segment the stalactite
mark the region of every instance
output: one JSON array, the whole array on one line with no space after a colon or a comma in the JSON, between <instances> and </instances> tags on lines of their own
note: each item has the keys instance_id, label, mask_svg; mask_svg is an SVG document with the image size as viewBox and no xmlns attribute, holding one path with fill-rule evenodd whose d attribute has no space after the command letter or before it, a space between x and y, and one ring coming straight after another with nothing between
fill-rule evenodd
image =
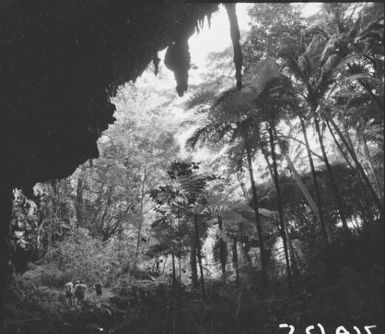
<instances>
[{"instance_id":1,"label":"stalactite","mask_svg":"<svg viewBox=\"0 0 385 334\"><path fill-rule=\"evenodd\" d=\"M187 41L180 41L180 42L173 44L169 46L166 52L165 59L165 63L166 67L174 72L175 79L177 83L176 89L179 96L183 96L184 92L187 90L188 82L188 71L190 67L190 56L189 47Z\"/></svg>"},{"instance_id":2,"label":"stalactite","mask_svg":"<svg viewBox=\"0 0 385 334\"><path fill-rule=\"evenodd\" d=\"M240 35L235 5L235 3L225 4L225 5L229 19L230 25L230 30L233 47L234 57L234 62L236 71L236 75L237 87L239 90L242 88L242 65L243 61L241 49L239 41L240 39Z\"/></svg>"},{"instance_id":3,"label":"stalactite","mask_svg":"<svg viewBox=\"0 0 385 334\"><path fill-rule=\"evenodd\" d=\"M154 72L155 76L158 75L159 69L160 57L159 59L158 54L157 52L153 54L152 60L154 67Z\"/></svg>"}]
</instances>

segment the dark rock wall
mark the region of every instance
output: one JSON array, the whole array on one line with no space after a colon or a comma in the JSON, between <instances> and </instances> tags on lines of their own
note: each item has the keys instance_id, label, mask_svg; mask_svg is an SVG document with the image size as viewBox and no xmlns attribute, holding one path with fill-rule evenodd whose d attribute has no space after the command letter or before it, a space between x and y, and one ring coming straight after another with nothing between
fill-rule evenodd
<instances>
[{"instance_id":1,"label":"dark rock wall","mask_svg":"<svg viewBox=\"0 0 385 334\"><path fill-rule=\"evenodd\" d=\"M116 93L118 85L137 78L159 50L189 37L193 32L197 22L217 9L217 4L185 4L170 1L74 0L9 0L0 2L0 171L12 186L29 187L38 182L70 175L78 165L90 158L98 157L96 142L101 133L114 121L113 114L115 107L108 99Z\"/></svg>"}]
</instances>

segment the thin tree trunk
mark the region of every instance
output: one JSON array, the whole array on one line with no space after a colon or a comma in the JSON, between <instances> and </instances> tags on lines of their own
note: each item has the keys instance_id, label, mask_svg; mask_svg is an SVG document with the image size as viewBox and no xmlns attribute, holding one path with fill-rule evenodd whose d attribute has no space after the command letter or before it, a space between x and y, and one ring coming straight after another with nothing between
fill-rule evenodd
<instances>
[{"instance_id":1,"label":"thin tree trunk","mask_svg":"<svg viewBox=\"0 0 385 334\"><path fill-rule=\"evenodd\" d=\"M292 241L288 230L287 227L286 228L285 232L287 237L289 249L291 263L291 267L293 275L294 281L295 282L297 287L298 287L300 278L300 275L298 266L298 262L296 257L296 253L292 243Z\"/></svg>"},{"instance_id":2,"label":"thin tree trunk","mask_svg":"<svg viewBox=\"0 0 385 334\"><path fill-rule=\"evenodd\" d=\"M134 263L133 267L136 268L140 250L141 244L141 235L143 224L143 199L142 197L140 204L140 210L139 214L140 214L138 225L137 236L136 250L135 252Z\"/></svg>"},{"instance_id":3,"label":"thin tree trunk","mask_svg":"<svg viewBox=\"0 0 385 334\"><path fill-rule=\"evenodd\" d=\"M181 257L182 251L181 253L182 248L181 237L182 237L181 232L181 226L180 222L179 213L177 217L178 221L178 248L178 291L177 310L176 315L178 320L180 317L181 310L182 304L182 264Z\"/></svg>"},{"instance_id":4,"label":"thin tree trunk","mask_svg":"<svg viewBox=\"0 0 385 334\"><path fill-rule=\"evenodd\" d=\"M75 207L77 220L76 223L78 227L84 226L83 222L84 220L84 211L83 194L84 182L82 177L82 173L83 167L82 169L78 179L76 191L76 198Z\"/></svg>"},{"instance_id":5,"label":"thin tree trunk","mask_svg":"<svg viewBox=\"0 0 385 334\"><path fill-rule=\"evenodd\" d=\"M350 146L341 131L336 124L333 119L324 113L323 115L328 118L328 119L342 141L347 148L347 149L355 164L362 177L362 178L366 185L382 217L384 216L384 207L373 188L368 177L367 176L354 151Z\"/></svg>"},{"instance_id":6,"label":"thin tree trunk","mask_svg":"<svg viewBox=\"0 0 385 334\"><path fill-rule=\"evenodd\" d=\"M311 170L311 172L315 188L316 200L317 201L319 214L321 229L326 245L329 245L330 242L326 227L325 221L324 220L322 202L320 194L318 181L316 175L315 169L311 153L310 151L310 147L307 135L306 127L302 116L300 115L299 117L305 141L307 153Z\"/></svg>"},{"instance_id":7,"label":"thin tree trunk","mask_svg":"<svg viewBox=\"0 0 385 334\"><path fill-rule=\"evenodd\" d=\"M196 288L199 286L198 279L197 267L196 254L196 245L195 241L194 241L191 247L190 259L191 275L192 285L195 289ZM194 238L195 240L195 237Z\"/></svg>"},{"instance_id":8,"label":"thin tree trunk","mask_svg":"<svg viewBox=\"0 0 385 334\"><path fill-rule=\"evenodd\" d=\"M333 193L339 213L342 223L344 229L348 236L350 233L349 229L347 225L346 217L343 210L342 203L340 196L340 193L330 164L327 156L323 140L323 136L320 129L318 117L315 117L315 124L316 130L319 140L324 162L326 166L331 185L332 187Z\"/></svg>"},{"instance_id":9,"label":"thin tree trunk","mask_svg":"<svg viewBox=\"0 0 385 334\"><path fill-rule=\"evenodd\" d=\"M332 129L328 120L326 119L325 119L327 126L332 137L340 152L349 166L352 170L356 170L356 169L352 164L349 159L347 155L340 144L335 136L335 135Z\"/></svg>"},{"instance_id":10,"label":"thin tree trunk","mask_svg":"<svg viewBox=\"0 0 385 334\"><path fill-rule=\"evenodd\" d=\"M179 255L178 258L178 275L179 285L181 285L182 279L182 269L181 262L180 251L178 250Z\"/></svg>"},{"instance_id":11,"label":"thin tree trunk","mask_svg":"<svg viewBox=\"0 0 385 334\"><path fill-rule=\"evenodd\" d=\"M94 235L98 235L100 233L104 235L103 237L103 241L106 241L111 236L108 226L105 230L105 226L106 218L107 216L110 211L112 203L112 197L114 189L113 185L111 188L110 186L104 196L100 194L100 198L102 202L102 197L104 197L103 200L106 203L103 203L105 208L99 219L98 218L99 225L95 224L94 225Z\"/></svg>"},{"instance_id":12,"label":"thin tree trunk","mask_svg":"<svg viewBox=\"0 0 385 334\"><path fill-rule=\"evenodd\" d=\"M239 272L238 259L237 242L237 235L235 234L234 238L233 236L232 253L233 257L232 255L233 264L236 275L236 283L239 284Z\"/></svg>"},{"instance_id":13,"label":"thin tree trunk","mask_svg":"<svg viewBox=\"0 0 385 334\"><path fill-rule=\"evenodd\" d=\"M319 211L317 206L313 198L309 192L306 186L301 179L301 178L294 165L290 158L287 154L283 154L283 155L285 159L288 164L291 171L292 172L297 184L301 191L305 199L309 205L314 214L317 218L318 221L320 221Z\"/></svg>"},{"instance_id":14,"label":"thin tree trunk","mask_svg":"<svg viewBox=\"0 0 385 334\"><path fill-rule=\"evenodd\" d=\"M252 266L252 261L250 256L248 252L249 252L249 245L248 236L245 235L244 232L242 224L240 224L239 227L239 235L241 243L241 251L244 258L247 262L250 269Z\"/></svg>"},{"instance_id":15,"label":"thin tree trunk","mask_svg":"<svg viewBox=\"0 0 385 334\"><path fill-rule=\"evenodd\" d=\"M178 218L178 268L179 280L179 284L181 287L182 279L182 270L181 263L182 245L182 237L181 228L180 219L178 216L177 220Z\"/></svg>"},{"instance_id":16,"label":"thin tree trunk","mask_svg":"<svg viewBox=\"0 0 385 334\"><path fill-rule=\"evenodd\" d=\"M172 250L172 283L173 291L175 291L176 285L176 273L175 260L175 256L174 247Z\"/></svg>"},{"instance_id":17,"label":"thin tree trunk","mask_svg":"<svg viewBox=\"0 0 385 334\"><path fill-rule=\"evenodd\" d=\"M224 277L226 272L227 256L227 247L226 243L223 239L222 235L223 231L223 223L221 217L218 217L218 225L221 235L219 239L219 252L221 268L222 273L222 277Z\"/></svg>"},{"instance_id":18,"label":"thin tree trunk","mask_svg":"<svg viewBox=\"0 0 385 334\"><path fill-rule=\"evenodd\" d=\"M5 333L4 322L4 317L5 311L4 307L6 290L7 290L12 272L12 267L9 262L10 260L10 225L12 213L12 188L4 182L0 182L0 333Z\"/></svg>"},{"instance_id":19,"label":"thin tree trunk","mask_svg":"<svg viewBox=\"0 0 385 334\"><path fill-rule=\"evenodd\" d=\"M143 210L145 193L144 190L146 176L144 173L143 178L143 180L141 175L141 181L140 186L138 190L138 198L140 198L140 205L139 210L140 208L139 216L140 216L137 234L137 242L135 255L134 262L134 268L135 266L136 268L139 255L141 243L141 235L143 224Z\"/></svg>"},{"instance_id":20,"label":"thin tree trunk","mask_svg":"<svg viewBox=\"0 0 385 334\"><path fill-rule=\"evenodd\" d=\"M349 148L354 151L354 145L352 141L349 133L349 129L347 125L346 126L346 122L342 122L342 124L344 131L345 136L343 136L347 139L348 147L349 145L348 150Z\"/></svg>"},{"instance_id":21,"label":"thin tree trunk","mask_svg":"<svg viewBox=\"0 0 385 334\"><path fill-rule=\"evenodd\" d=\"M302 141L294 137L285 135L281 135L282 138L286 138L294 141L304 146L306 146L306 144ZM323 160L322 156L321 156L312 150L310 150L312 155L316 157L321 161L323 161Z\"/></svg>"},{"instance_id":22,"label":"thin tree trunk","mask_svg":"<svg viewBox=\"0 0 385 334\"><path fill-rule=\"evenodd\" d=\"M194 219L196 248L197 255L199 268L200 270L202 295L205 300L206 297L205 288L204 277L202 261L201 247L199 235L198 222L196 212L194 215Z\"/></svg>"},{"instance_id":23,"label":"thin tree trunk","mask_svg":"<svg viewBox=\"0 0 385 334\"><path fill-rule=\"evenodd\" d=\"M139 256L140 249L141 243L141 239L142 223L142 217L140 217L138 224L137 235L137 239L135 252L133 264L133 268L136 268Z\"/></svg>"},{"instance_id":24,"label":"thin tree trunk","mask_svg":"<svg viewBox=\"0 0 385 334\"><path fill-rule=\"evenodd\" d=\"M242 179L242 176L240 172L238 172L237 175L237 179L240 186L242 190L242 192L246 200L246 201L250 202L250 200L248 192L245 184Z\"/></svg>"},{"instance_id":25,"label":"thin tree trunk","mask_svg":"<svg viewBox=\"0 0 385 334\"><path fill-rule=\"evenodd\" d=\"M340 152L349 166L351 170L355 172L357 174L358 178L363 186L366 187L366 184L362 176L362 175L355 166L351 163L347 154L344 150L342 146L339 142L334 133L332 129L329 121L327 117L324 117L324 119L332 136L332 137ZM368 198L360 196L358 196L362 198L364 202L368 205ZM358 200L357 198L358 202L360 202L359 198Z\"/></svg>"},{"instance_id":26,"label":"thin tree trunk","mask_svg":"<svg viewBox=\"0 0 385 334\"><path fill-rule=\"evenodd\" d=\"M274 173L273 171L273 167L272 167L268 157L268 153L266 152L265 148L261 148L261 150L262 152L268 167L269 172L272 178L273 178Z\"/></svg>"},{"instance_id":27,"label":"thin tree trunk","mask_svg":"<svg viewBox=\"0 0 385 334\"><path fill-rule=\"evenodd\" d=\"M251 153L250 148L246 145L246 151L248 167L249 175L251 184L252 192L252 201L255 214L255 219L258 236L260 244L261 255L262 273L262 277L264 286L267 287L268 283L267 268L267 253L264 242L264 237L260 220L258 208L258 200L256 186L253 173Z\"/></svg>"},{"instance_id":28,"label":"thin tree trunk","mask_svg":"<svg viewBox=\"0 0 385 334\"><path fill-rule=\"evenodd\" d=\"M271 124L268 129L270 142L271 151L273 163L273 180L275 185L277 196L277 200L279 216L280 227L281 237L283 241L284 250L286 265L287 274L288 278L289 294L293 294L294 291L293 280L290 264L288 245L285 230L285 225L283 213L283 209L279 179L277 165L275 149L273 129Z\"/></svg>"},{"instance_id":29,"label":"thin tree trunk","mask_svg":"<svg viewBox=\"0 0 385 334\"><path fill-rule=\"evenodd\" d=\"M363 136L363 144L364 150L368 164L373 175L374 180L381 200L383 203L384 198L383 197L382 186L381 188L380 183L376 174L375 171L370 154L365 136Z\"/></svg>"}]
</instances>

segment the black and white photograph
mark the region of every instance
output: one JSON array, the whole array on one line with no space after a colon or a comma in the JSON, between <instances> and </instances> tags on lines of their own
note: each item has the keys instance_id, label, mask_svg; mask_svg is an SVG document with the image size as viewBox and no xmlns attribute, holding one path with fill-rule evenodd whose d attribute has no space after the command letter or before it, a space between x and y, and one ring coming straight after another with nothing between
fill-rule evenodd
<instances>
[{"instance_id":1,"label":"black and white photograph","mask_svg":"<svg viewBox=\"0 0 385 334\"><path fill-rule=\"evenodd\" d=\"M0 0L0 334L385 334L384 101L384 3L378 2L222 2L179 0Z\"/></svg>"}]
</instances>

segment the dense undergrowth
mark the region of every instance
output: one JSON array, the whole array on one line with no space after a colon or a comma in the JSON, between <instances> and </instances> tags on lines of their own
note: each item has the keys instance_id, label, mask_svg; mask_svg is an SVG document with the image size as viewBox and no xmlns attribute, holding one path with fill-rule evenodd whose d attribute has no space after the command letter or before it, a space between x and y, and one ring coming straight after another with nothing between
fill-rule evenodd
<instances>
[{"instance_id":1,"label":"dense undergrowth","mask_svg":"<svg viewBox=\"0 0 385 334\"><path fill-rule=\"evenodd\" d=\"M238 284L221 280L207 280L206 285L206 298L203 298L200 291L185 285L172 287L172 284L163 277L151 280L142 280L131 278L121 280L112 288L106 289L102 299L97 299L94 292L90 290L83 305L71 307L65 304L64 291L56 286L43 286L35 277L35 281L21 277L16 277L8 295L8 302L6 306L6 333L34 334L105 333L131 333L135 334L176 333L196 334L201 333L241 334L262 333L271 334L285 332L277 326L282 323L293 324L299 331L305 332L305 328L311 324L321 323L325 328L327 333L333 333L338 326L343 325L348 329L354 326L375 325L380 326L383 313L383 289L385 273L384 265L377 261L368 261L367 251L363 256L362 249L367 243L357 238L343 244L335 242L332 246L340 257L333 257L334 265L331 265L330 256L327 252L320 253L314 260L311 270L319 270L311 274L302 274L300 286L294 295L288 296L286 283L283 279L273 281L267 289L263 289L259 272L244 276ZM355 258L350 264L345 264L347 253ZM381 247L373 247L372 251L381 251Z\"/></svg>"}]
</instances>

